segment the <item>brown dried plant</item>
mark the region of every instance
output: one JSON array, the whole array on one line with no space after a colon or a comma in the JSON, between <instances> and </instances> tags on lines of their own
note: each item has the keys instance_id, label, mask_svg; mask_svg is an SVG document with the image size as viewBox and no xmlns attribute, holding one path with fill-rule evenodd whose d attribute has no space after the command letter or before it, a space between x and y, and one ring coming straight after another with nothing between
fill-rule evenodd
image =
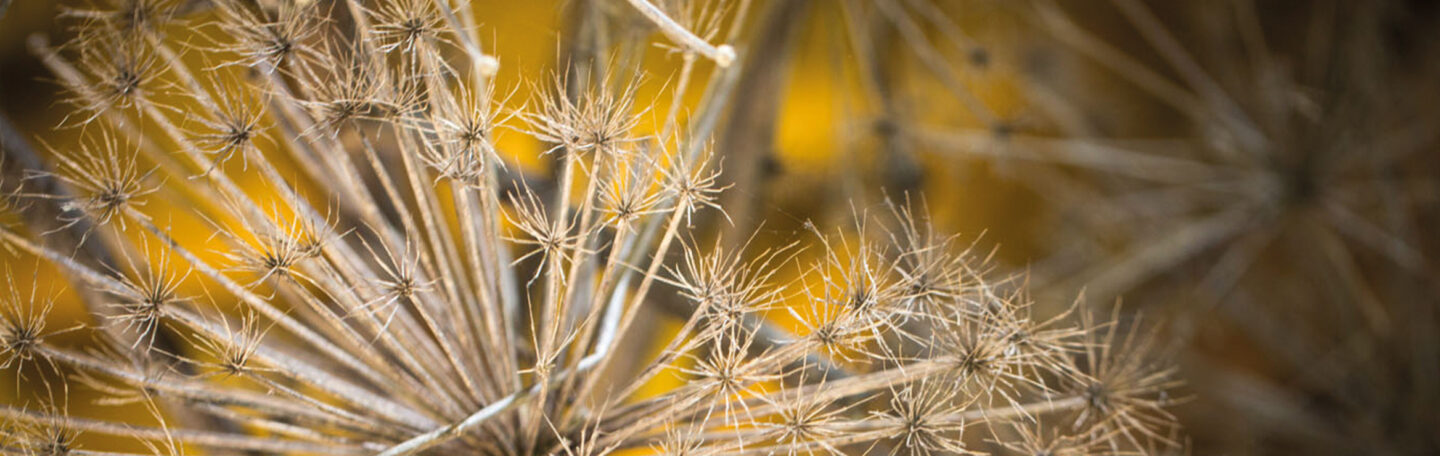
<instances>
[{"instance_id":1,"label":"brown dried plant","mask_svg":"<svg viewBox=\"0 0 1440 456\"><path fill-rule=\"evenodd\" d=\"M50 304L9 279L0 346L4 368L42 362L57 373L32 380L76 385L101 396L101 405L145 405L147 413L132 421L92 418L50 407L3 406L6 454L214 453L219 454L604 454L624 450L696 455L844 453L965 454L1011 451L1066 454L1137 454L1178 445L1177 425L1166 409L1177 380L1146 331L1107 313L1099 323L1084 309L1037 319L1020 283L990 278L987 267L929 225L925 211L892 202L884 217L859 213L853 230L798 230L785 245L764 248L751 241L706 244L707 224L727 219L720 163L728 151L712 142L717 116L727 108L751 53L765 52L744 42L750 1L728 6L637 0L609 13L651 27L629 36L648 46L655 31L684 62L672 96L650 101L640 95L643 68L589 61L550 77L534 97L516 110L495 90L498 59L484 51L477 26L484 13L451 0L215 2L210 12L183 14L163 0L121 0L68 14L79 19L79 42L56 48L37 35L30 47L69 92L76 114L65 123L99 144L49 154L57 171L33 170L31 176L55 178L64 191L24 191L13 198L59 203L68 224L47 232L14 225L0 229L0 240L14 255L42 258L95 297L83 299L96 320L68 330L46 330ZM499 136L517 134L544 144L557 167L551 179L510 158ZM152 213L156 199L181 208L217 233L201 242ZM112 259L88 258L93 250L57 249L46 236L79 226ZM649 313L682 307L680 330L660 338ZM180 24L207 37L199 42L177 42L168 34ZM84 347L53 337L71 331L94 334ZM626 340L663 344L658 355L634 350ZM683 95L698 88L705 101L687 108ZM84 436L118 436L118 450ZM678 379L673 388L647 387L657 379ZM802 322L787 331L786 314Z\"/></svg>"}]
</instances>

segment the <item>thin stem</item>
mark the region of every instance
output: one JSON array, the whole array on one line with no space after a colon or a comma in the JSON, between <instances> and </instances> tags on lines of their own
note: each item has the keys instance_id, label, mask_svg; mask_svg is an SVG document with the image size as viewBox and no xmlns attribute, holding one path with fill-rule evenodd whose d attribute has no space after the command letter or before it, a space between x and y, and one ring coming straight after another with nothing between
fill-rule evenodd
<instances>
[{"instance_id":1,"label":"thin stem","mask_svg":"<svg viewBox=\"0 0 1440 456\"><path fill-rule=\"evenodd\" d=\"M697 36L669 17L662 10L645 0L626 0L644 16L656 25L665 35L688 51L698 53L713 61L721 68L729 67L735 60L736 54L733 47L727 45L713 46L701 38Z\"/></svg>"}]
</instances>

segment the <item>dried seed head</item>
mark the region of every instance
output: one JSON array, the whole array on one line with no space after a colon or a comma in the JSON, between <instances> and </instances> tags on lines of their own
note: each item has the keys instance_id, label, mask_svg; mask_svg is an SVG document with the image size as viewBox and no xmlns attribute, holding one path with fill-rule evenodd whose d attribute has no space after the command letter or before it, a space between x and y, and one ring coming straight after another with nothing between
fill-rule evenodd
<instances>
[{"instance_id":1,"label":"dried seed head","mask_svg":"<svg viewBox=\"0 0 1440 456\"><path fill-rule=\"evenodd\" d=\"M62 456L74 454L79 448L77 440L81 433L71 428L63 413L47 413L44 422L29 425L21 428L19 440L26 454L49 456Z\"/></svg>"},{"instance_id":2,"label":"dried seed head","mask_svg":"<svg viewBox=\"0 0 1440 456\"><path fill-rule=\"evenodd\" d=\"M423 58L438 61L440 56L435 52L434 45L439 42L446 41L442 37L442 29L443 19L434 3L426 0L398 0L379 3L377 8L369 13L374 22L370 39L376 42L378 50L382 52L398 52L408 57L412 64Z\"/></svg>"},{"instance_id":3,"label":"dried seed head","mask_svg":"<svg viewBox=\"0 0 1440 456\"><path fill-rule=\"evenodd\" d=\"M608 215L607 223L616 227L624 225L629 226L641 217L660 212L657 208L663 195L650 190L653 182L653 165L649 161L639 158L627 160L615 160L610 162L610 172L606 173L610 179L602 187L600 195L600 205Z\"/></svg>"},{"instance_id":4,"label":"dried seed head","mask_svg":"<svg viewBox=\"0 0 1440 456\"><path fill-rule=\"evenodd\" d=\"M391 101L387 101L387 81L379 62L362 50L342 48L323 53L320 67L329 69L330 73L323 75L309 72L302 80L303 88L314 95L312 99L300 101L310 110L317 123L305 133L337 136L342 127L361 120L380 118L401 112L400 105L390 102L394 100L407 100L400 94L413 92L413 88L396 87L388 93Z\"/></svg>"},{"instance_id":5,"label":"dried seed head","mask_svg":"<svg viewBox=\"0 0 1440 456\"><path fill-rule=\"evenodd\" d=\"M189 301L177 294L177 289L188 278L189 270L182 273L171 270L168 256L163 254L154 255L159 258L158 263L146 263L142 270L131 276L119 276L118 287L108 287L102 290L115 301L104 304L115 311L109 315L110 323L118 325L138 335L130 347L136 348L143 343L146 351L151 350L167 308ZM141 269L131 263L131 269Z\"/></svg>"},{"instance_id":6,"label":"dried seed head","mask_svg":"<svg viewBox=\"0 0 1440 456\"><path fill-rule=\"evenodd\" d=\"M916 216L908 204L887 203L891 209L893 218L899 225L897 232L891 232L890 237L898 252L895 270L900 276L901 302L906 313L927 314L927 310L943 312L939 307L957 301L962 291L967 267L971 267L968 254L955 254L952 250L953 237L941 236L924 220ZM970 275L984 275L973 271Z\"/></svg>"},{"instance_id":7,"label":"dried seed head","mask_svg":"<svg viewBox=\"0 0 1440 456\"><path fill-rule=\"evenodd\" d=\"M547 90L537 90L541 95L536 102L539 107L538 113L520 113L519 116L529 124L529 132L537 138L557 145L554 150L565 149L569 154L584 151L595 151L600 157L616 157L627 154L631 146L643 139L634 136L633 132L645 111L635 112L634 103L640 80L632 79L620 87L612 87L613 81L606 79L597 87L583 90L576 98L568 96L568 76L555 76L553 86Z\"/></svg>"},{"instance_id":8,"label":"dried seed head","mask_svg":"<svg viewBox=\"0 0 1440 456\"><path fill-rule=\"evenodd\" d=\"M834 399L821 394L825 389L826 381L823 377L817 382L809 382L806 375L812 366L804 365L797 369L800 373L796 386L786 386L782 383L780 391L773 396L762 396L765 402L776 409L775 417L771 420L756 422L761 426L769 429L769 436L787 447L787 454L809 453L807 446L814 442L821 442L820 448L826 453L834 455L844 454L839 448L824 442L844 432L834 426L842 417L849 407L836 407Z\"/></svg>"},{"instance_id":9,"label":"dried seed head","mask_svg":"<svg viewBox=\"0 0 1440 456\"><path fill-rule=\"evenodd\" d=\"M265 132L261 122L265 115L262 109L263 104L245 91L244 84L232 84L218 83L213 85L221 95L217 97L218 109L213 119L204 117L199 118L204 128L196 133L196 142L202 153L214 157L214 162L208 172L222 165L236 154L240 154L247 170L250 155L260 153L255 141Z\"/></svg>"},{"instance_id":10,"label":"dried seed head","mask_svg":"<svg viewBox=\"0 0 1440 456\"><path fill-rule=\"evenodd\" d=\"M734 252L722 248L718 238L716 244L708 253L702 253L696 248L687 244L681 245L685 260L677 267L667 267L672 283L678 290L680 295L694 303L696 316L704 316L706 325L696 335L696 340L708 340L721 337L736 341L749 336L746 332L751 324L746 319L756 319L780 302L782 289L773 285L777 264L791 257L795 244L769 248L756 252L747 252L751 239Z\"/></svg>"},{"instance_id":11,"label":"dried seed head","mask_svg":"<svg viewBox=\"0 0 1440 456\"><path fill-rule=\"evenodd\" d=\"M694 213L703 208L707 207L720 211L721 215L728 218L718 201L718 195L730 186L720 186L718 179L720 172L718 165L713 171L705 165L711 161L711 153L707 151L695 160L688 160L681 155L676 157L669 167L662 168L663 179L662 186L676 201L676 210L682 212L689 224Z\"/></svg>"},{"instance_id":12,"label":"dried seed head","mask_svg":"<svg viewBox=\"0 0 1440 456\"><path fill-rule=\"evenodd\" d=\"M243 228L238 230L217 229L217 234L225 236L230 242L234 250L222 254L235 264L234 269L259 274L250 286L257 285L272 277L299 279L298 269L304 261L320 256L325 246L337 236L331 226L331 220L313 220L298 207L292 207L292 212L286 216L280 216L278 209L271 209L276 215L255 221L242 219Z\"/></svg>"},{"instance_id":13,"label":"dried seed head","mask_svg":"<svg viewBox=\"0 0 1440 456\"><path fill-rule=\"evenodd\" d=\"M289 64L312 65L321 59L320 53L311 45L318 31L323 30L313 2L281 2L274 12L251 6L240 0L219 0L214 3L220 17L218 24L222 35L235 43L225 48L231 51L238 51L242 58L225 64L232 65L242 65L253 68L260 66L269 71L284 68Z\"/></svg>"},{"instance_id":14,"label":"dried seed head","mask_svg":"<svg viewBox=\"0 0 1440 456\"><path fill-rule=\"evenodd\" d=\"M211 368L213 371L204 376L239 376L261 372L269 372L271 369L255 365L252 361L270 328L260 326L258 315L246 312L241 314L238 327L232 327L229 318L222 314L209 323L220 328L221 333L215 337L201 336L191 337L193 344L210 359L205 361L191 361L192 363Z\"/></svg>"},{"instance_id":15,"label":"dried seed head","mask_svg":"<svg viewBox=\"0 0 1440 456\"><path fill-rule=\"evenodd\" d=\"M826 236L816 233L825 249L825 259L810 268L809 276L818 283L807 287L810 304L808 314L800 319L810 331L809 338L833 354L849 360L856 351L872 358L882 359L894 356L894 340L887 340L887 336L899 336L901 340L913 337L901 326L903 289L894 277L894 265L870 242L862 239L857 245L852 246L847 242L835 244ZM865 233L863 225L858 231ZM872 341L876 347L869 346Z\"/></svg>"},{"instance_id":16,"label":"dried seed head","mask_svg":"<svg viewBox=\"0 0 1440 456\"><path fill-rule=\"evenodd\" d=\"M927 377L893 392L888 410L877 414L877 418L884 422L892 438L898 441L901 450L913 456L928 456L934 454L967 454L962 437L966 424L958 415L969 405L956 399L956 389L942 382Z\"/></svg>"},{"instance_id":17,"label":"dried seed head","mask_svg":"<svg viewBox=\"0 0 1440 456\"><path fill-rule=\"evenodd\" d=\"M8 368L13 365L22 365L36 356L34 351L44 338L45 318L51 308L47 305L38 312L31 310L23 310L20 303L12 299L5 302L7 310L0 322L0 349L3 349L3 362L0 362L0 368Z\"/></svg>"},{"instance_id":18,"label":"dried seed head","mask_svg":"<svg viewBox=\"0 0 1440 456\"><path fill-rule=\"evenodd\" d=\"M494 145L494 135L497 125L506 120L497 118L496 108L502 101L494 100L493 87L488 85L473 93L467 88L462 88L456 97L446 99L454 102L442 103L436 111L420 117L412 123L419 125L417 129L434 139L422 144L420 158L443 178L447 178L475 188L480 187L490 166L505 167Z\"/></svg>"},{"instance_id":19,"label":"dried seed head","mask_svg":"<svg viewBox=\"0 0 1440 456\"><path fill-rule=\"evenodd\" d=\"M379 296L364 304L357 310L366 311L383 321L382 328L388 328L404 303L412 302L418 294L428 292L437 280L422 281L420 277L420 259L418 253L414 251L414 244L407 242L402 253L398 254L387 244L383 244L384 258L379 255L369 242L362 239L363 244L384 273L385 278L377 278L373 284Z\"/></svg>"},{"instance_id":20,"label":"dried seed head","mask_svg":"<svg viewBox=\"0 0 1440 456\"><path fill-rule=\"evenodd\" d=\"M566 224L561 220L553 220L547 213L545 207L534 193L527 188L524 191L524 197L516 199L514 215L510 216L511 222L529 238L506 238L516 243L534 246L533 250L515 259L515 264L537 254L541 255L542 267L548 267L553 261L563 258L573 247L581 235L571 233L576 222ZM553 273L562 274L563 268L557 268ZM537 271L537 278L541 271Z\"/></svg>"},{"instance_id":21,"label":"dried seed head","mask_svg":"<svg viewBox=\"0 0 1440 456\"><path fill-rule=\"evenodd\" d=\"M1001 317L986 313L978 316L959 314L948 320L941 320L933 335L934 339L933 346L943 354L959 384L968 391L983 393L987 399L997 395L1010 402L1016 395L1015 389L1019 384L1032 385L1036 382L1025 374L1036 371L1036 359L1016 349L1009 328Z\"/></svg>"},{"instance_id":22,"label":"dried seed head","mask_svg":"<svg viewBox=\"0 0 1440 456\"><path fill-rule=\"evenodd\" d=\"M222 62L211 69L269 77L196 80L189 67L154 65L172 60L171 44L153 28L157 12L98 20L76 46L56 53L36 37L36 53L80 95L82 113L129 136L127 143L183 144L207 166L222 166L236 154L261 168L259 188L221 172L178 182L175 194L194 199L195 213L222 229L231 265L275 292L261 296L146 219L142 235L167 241L168 254L134 248L132 236L112 236L117 252L144 252L144 264L106 275L18 233L0 229L5 246L49 259L78 278L103 284L109 323L141 334L137 341L110 330L92 351L53 346L43 320L14 303L0 325L0 361L11 366L33 358L85 372L84 383L108 395L102 404L153 406L153 398L208 419L153 426L85 420L86 429L117 429L134 439L183 443L223 453L308 454L601 454L667 437L657 450L682 455L840 453L892 438L910 454L961 453L966 424L991 431L1020 419L1080 414L1078 433L1119 453L1148 448L1147 423L1174 419L1147 409L1167 385L1119 360L1083 369L1075 354L1116 341L1077 341L1083 332L1056 320L1033 322L1025 295L1003 292L906 207L890 206L898 221L889 233L867 230L862 213L848 245L827 240L803 279L777 279L778 265L794 260L793 245L762 251L696 246L695 212L721 208L719 165L708 145L733 81L747 80L729 45L709 45L731 15L725 3L631 1L623 14L640 13L686 49L686 61L660 130L664 140L647 136L639 121L656 103L636 99L643 73L589 65L581 77L547 80L523 113L508 114L492 92L493 58L479 54L473 9L439 1L341 2L329 10L310 0L217 0L216 11L194 17L219 25L218 48L180 45ZM133 218L147 178L128 156L104 147L64 159L56 174L78 189L66 211L104 222L117 212ZM497 181L497 136L508 115L521 116L520 134L553 147L564 163L542 199L522 185L515 199ZM674 290L689 315L658 356L625 349L655 326L646 319ZM239 304L241 315L199 311L176 291L192 267ZM654 30L586 19L576 34L616 50L643 47ZM295 189L315 186L344 206L344 226L374 226L374 233L350 243ZM769 315L794 296L810 301L788 310L806 327L797 339ZM186 339L176 354L146 349L162 326ZM666 372L680 377L680 386L660 392L646 388ZM707 93L692 118L680 120L699 87ZM292 182L284 175L293 161L312 182ZM370 165L357 170L348 157L358 146ZM154 105L156 99L179 100L173 112ZM172 269L164 260L172 253L188 264ZM719 64L691 68L700 55ZM284 333L270 335L257 314ZM621 407L595 410L592 400ZM534 278L517 279L537 263Z\"/></svg>"},{"instance_id":23,"label":"dried seed head","mask_svg":"<svg viewBox=\"0 0 1440 456\"><path fill-rule=\"evenodd\" d=\"M806 330L802 335L806 341L813 344L832 358L851 362L886 358L885 354L872 349L870 344L884 328L883 322L861 316L853 308L832 305L823 301L812 301L803 312L792 307L787 309Z\"/></svg>"},{"instance_id":24,"label":"dried seed head","mask_svg":"<svg viewBox=\"0 0 1440 456\"><path fill-rule=\"evenodd\" d=\"M80 56L77 66L83 74L86 85L67 87L73 94L67 101L77 106L85 116L78 123L86 125L108 111L136 107L137 101L151 90L160 86L152 87L159 76L158 58L146 48L143 41L106 31L100 31L95 33L82 35L82 40L73 44L79 50Z\"/></svg>"},{"instance_id":25,"label":"dried seed head","mask_svg":"<svg viewBox=\"0 0 1440 456\"><path fill-rule=\"evenodd\" d=\"M0 295L0 369L6 369L12 366L23 367L25 363L40 356L37 350L47 337L59 335L81 329L79 325L66 329L46 332L46 321L55 304L55 297L43 298L37 296L36 286L33 281L28 295L22 294L14 282L14 275L12 271L7 270L7 291Z\"/></svg>"},{"instance_id":26,"label":"dried seed head","mask_svg":"<svg viewBox=\"0 0 1440 456\"><path fill-rule=\"evenodd\" d=\"M146 181L155 170L142 171L131 153L122 152L115 138L106 133L98 140L83 142L75 151L55 152L56 168L55 173L32 173L32 176L54 177L64 182L78 193L71 198L64 195L34 195L40 197L65 201L61 206L64 211L60 218L65 224L55 231L68 228L87 218L98 226L107 224L118 215L122 215L130 209L144 204L139 198L154 192L157 188L146 186ZM124 218L120 219L123 228Z\"/></svg>"},{"instance_id":27,"label":"dried seed head","mask_svg":"<svg viewBox=\"0 0 1440 456\"><path fill-rule=\"evenodd\" d=\"M1109 436L1137 447L1158 444L1170 447L1179 447L1181 443L1172 438L1176 419L1166 408L1176 402L1168 393L1182 384L1176 378L1176 368L1155 363L1160 342L1158 332L1140 330L1138 318L1122 333L1113 321L1106 329L1096 325L1091 314L1084 313L1082 319L1087 339L1079 376L1072 386L1087 405L1075 415L1074 428L1090 428L1095 436Z\"/></svg>"},{"instance_id":28,"label":"dried seed head","mask_svg":"<svg viewBox=\"0 0 1440 456\"><path fill-rule=\"evenodd\" d=\"M780 376L767 369L775 369L779 367L759 365L749 357L749 350L755 339L751 336L738 339L723 338L712 340L707 356L696 358L694 367L679 368L681 372L696 378L687 385L700 395L716 398L723 403L728 413L730 405L729 399L739 397L749 392L752 386L759 382L775 379Z\"/></svg>"}]
</instances>

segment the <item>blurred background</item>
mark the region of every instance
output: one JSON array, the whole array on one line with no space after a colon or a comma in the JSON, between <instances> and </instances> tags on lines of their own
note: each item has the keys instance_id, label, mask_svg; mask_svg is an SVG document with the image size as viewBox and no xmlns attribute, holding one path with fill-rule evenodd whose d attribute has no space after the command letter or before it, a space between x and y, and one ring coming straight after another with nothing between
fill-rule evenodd
<instances>
[{"instance_id":1,"label":"blurred background","mask_svg":"<svg viewBox=\"0 0 1440 456\"><path fill-rule=\"evenodd\" d=\"M978 252L996 251L994 273L1020 277L1053 313L1080 296L1090 305L1107 306L1123 299L1124 309L1163 324L1188 384L1179 411L1197 454L1440 454L1440 55L1440 5L1422 0L1007 1L993 0L765 0L752 4L738 48L746 70L714 141L730 184L724 203L730 222L710 221L731 240L758 230L760 242L782 243L808 219L821 226L843 226L889 199L917 201L941 231L957 233ZM656 45L617 50L593 39L577 18L597 14L612 33L652 33L616 0L523 1L470 1L501 64L498 80L518 109L539 81L568 62L596 55L628 55L647 74L637 104L666 97L680 60ZM81 2L1 0L0 101L6 148L22 142L40 151L76 142L76 129L57 128L72 110L59 83L27 49L26 38L38 34L63 43L69 34L60 12ZM57 296L57 323L87 318L61 275L31 258L6 255L7 274ZM513 135L501 139L502 156L542 181L548 172L539 145ZM156 201L146 211L194 233L191 242L206 243L206 226ZM206 1L180 2L181 17L208 14ZM187 43L215 30L179 30L173 38ZM20 165L7 155L4 175L13 183ZM98 416L131 414L124 408L96 407ZM89 407L81 390L70 401L73 407ZM0 385L0 395L20 390L23 383Z\"/></svg>"}]
</instances>

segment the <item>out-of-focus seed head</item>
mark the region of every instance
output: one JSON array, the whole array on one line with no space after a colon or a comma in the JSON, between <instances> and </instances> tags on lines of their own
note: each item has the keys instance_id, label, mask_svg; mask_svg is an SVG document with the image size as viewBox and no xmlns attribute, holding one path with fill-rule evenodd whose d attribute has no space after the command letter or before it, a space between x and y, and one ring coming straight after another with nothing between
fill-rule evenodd
<instances>
[{"instance_id":1,"label":"out-of-focus seed head","mask_svg":"<svg viewBox=\"0 0 1440 456\"><path fill-rule=\"evenodd\" d=\"M140 40L104 30L82 35L83 40L72 44L79 51L79 59L76 66L85 80L66 83L71 95L67 101L79 108L76 115L83 116L74 122L80 125L90 124L105 113L118 110L127 110L141 106L136 102L145 97L153 90L158 91L163 90L165 85L158 82L161 69L156 55Z\"/></svg>"}]
</instances>

